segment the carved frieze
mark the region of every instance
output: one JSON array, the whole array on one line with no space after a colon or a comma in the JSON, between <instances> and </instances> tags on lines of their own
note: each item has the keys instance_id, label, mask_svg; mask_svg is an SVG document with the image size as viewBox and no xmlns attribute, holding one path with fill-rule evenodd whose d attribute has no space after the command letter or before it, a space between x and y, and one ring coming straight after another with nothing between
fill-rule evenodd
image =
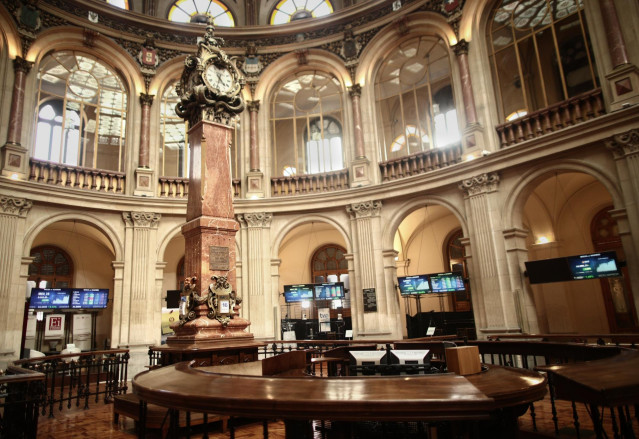
<instances>
[{"instance_id":1,"label":"carved frieze","mask_svg":"<svg viewBox=\"0 0 639 439\"><path fill-rule=\"evenodd\" d=\"M639 150L639 130L634 129L624 133L615 135L610 139L605 142L606 146L613 154L617 159L629 155L636 154Z\"/></svg>"},{"instance_id":2,"label":"carved frieze","mask_svg":"<svg viewBox=\"0 0 639 439\"><path fill-rule=\"evenodd\" d=\"M26 216L33 205L32 201L22 198L18 198L7 196L0 196L0 213L10 215L22 217L26 217Z\"/></svg>"},{"instance_id":3,"label":"carved frieze","mask_svg":"<svg viewBox=\"0 0 639 439\"><path fill-rule=\"evenodd\" d=\"M122 214L124 222L129 226L141 228L155 228L157 227L161 217L161 214L157 213L143 212L123 212Z\"/></svg>"},{"instance_id":4,"label":"carved frieze","mask_svg":"<svg viewBox=\"0 0 639 439\"><path fill-rule=\"evenodd\" d=\"M496 190L500 179L499 175L494 172L490 173L486 173L463 180L459 185L459 189L466 193L468 196L479 195L477 194L492 192Z\"/></svg>"},{"instance_id":5,"label":"carved frieze","mask_svg":"<svg viewBox=\"0 0 639 439\"><path fill-rule=\"evenodd\" d=\"M264 212L258 213L249 213L236 215L239 222L245 224L249 227L270 227L271 222L272 218L272 213Z\"/></svg>"},{"instance_id":6,"label":"carved frieze","mask_svg":"<svg viewBox=\"0 0 639 439\"><path fill-rule=\"evenodd\" d=\"M378 215L381 210L382 202L378 200L374 201L369 201L358 203L354 203L346 207L347 213L353 218L363 218L370 217Z\"/></svg>"}]
</instances>

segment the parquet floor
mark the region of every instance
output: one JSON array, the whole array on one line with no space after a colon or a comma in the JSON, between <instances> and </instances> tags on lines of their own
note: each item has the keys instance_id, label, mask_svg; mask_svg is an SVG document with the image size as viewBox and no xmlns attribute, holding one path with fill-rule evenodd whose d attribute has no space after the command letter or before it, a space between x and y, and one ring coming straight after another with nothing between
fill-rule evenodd
<instances>
[{"instance_id":1,"label":"parquet floor","mask_svg":"<svg viewBox=\"0 0 639 439\"><path fill-rule=\"evenodd\" d=\"M112 404L97 403L86 410L79 408L73 408L69 410L55 411L54 417L40 416L38 430L38 439L65 439L96 438L129 439L137 438L134 421L121 415L118 424L113 424ZM573 423L572 409L569 402L557 401L560 434L555 437L550 402L547 398L535 404L537 432L533 432L531 417L528 412L521 417L519 421L522 439L555 438L576 438ZM236 439L261 439L263 430L262 422L246 422L236 426L235 435ZM595 438L589 415L582 404L578 408L581 438ZM268 439L281 439L285 438L284 425L281 421L268 422ZM222 433L220 423L210 425L208 437L212 439L229 439L229 432ZM609 438L614 438L609 413L606 413L605 427ZM161 432L157 430L149 432L147 439L161 439ZM635 434L639 437L639 423L633 410L633 422ZM200 439L204 436L201 429L199 433L194 433L191 437ZM320 439L321 435L316 431L316 437ZM394 434L393 438L401 439Z\"/></svg>"}]
</instances>

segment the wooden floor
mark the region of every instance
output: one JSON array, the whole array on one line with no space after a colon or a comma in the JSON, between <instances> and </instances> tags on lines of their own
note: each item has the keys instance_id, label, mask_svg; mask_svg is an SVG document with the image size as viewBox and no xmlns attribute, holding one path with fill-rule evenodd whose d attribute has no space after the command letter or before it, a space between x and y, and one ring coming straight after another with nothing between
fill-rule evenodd
<instances>
[{"instance_id":1,"label":"wooden floor","mask_svg":"<svg viewBox=\"0 0 639 439\"><path fill-rule=\"evenodd\" d=\"M73 408L54 412L54 417L40 416L38 428L38 438L64 439L97 438L132 439L137 437L134 421L121 415L118 424L113 424L112 404L93 403L89 409ZM550 403L547 397L544 401L535 404L537 432L533 432L532 421L529 411L520 418L519 423L523 439L550 438L548 437L569 438L576 437L570 403L559 401L557 405L560 419L560 434L555 437ZM263 426L261 422L246 421L236 426L235 435L236 439L255 439L263 437ZM591 421L585 408L582 404L578 408L581 438L595 438ZM284 426L281 421L268 422L268 438L273 439L285 438ZM230 438L229 433L222 433L220 423L210 424L208 437L212 439ZM614 437L609 413L606 413L606 429L610 438ZM150 431L147 437L152 439L161 438L161 431ZM635 416L634 421L635 434L639 437L639 423ZM198 433L194 432L191 437L200 438L204 436L201 429ZM321 439L321 434L317 432L316 437ZM636 416L633 410L632 415Z\"/></svg>"}]
</instances>

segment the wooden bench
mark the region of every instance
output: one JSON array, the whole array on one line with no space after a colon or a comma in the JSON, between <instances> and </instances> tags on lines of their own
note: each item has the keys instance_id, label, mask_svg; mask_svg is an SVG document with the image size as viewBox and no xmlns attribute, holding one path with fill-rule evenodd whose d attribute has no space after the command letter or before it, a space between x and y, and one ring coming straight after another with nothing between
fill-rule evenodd
<instances>
[{"instance_id":1,"label":"wooden bench","mask_svg":"<svg viewBox=\"0 0 639 439\"><path fill-rule=\"evenodd\" d=\"M113 411L113 421L116 425L119 420L119 414L135 420L136 426L139 420L140 405L139 407L140 400L137 395L131 393L129 394L116 395L114 398ZM163 438L168 431L170 422L167 408L153 404L147 404L147 410L146 429L160 429L163 433ZM206 423L221 421L221 429L222 433L226 432L229 417L212 414L206 414ZM201 413L191 413L190 422L191 426L204 424L205 414ZM179 427L187 427L186 412L179 411Z\"/></svg>"}]
</instances>

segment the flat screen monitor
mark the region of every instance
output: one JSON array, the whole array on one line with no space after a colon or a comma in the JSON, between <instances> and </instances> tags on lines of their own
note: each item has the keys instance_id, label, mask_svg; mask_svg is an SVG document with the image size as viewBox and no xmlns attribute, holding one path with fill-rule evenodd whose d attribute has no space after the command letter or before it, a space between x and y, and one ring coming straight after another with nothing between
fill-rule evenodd
<instances>
[{"instance_id":1,"label":"flat screen monitor","mask_svg":"<svg viewBox=\"0 0 639 439\"><path fill-rule=\"evenodd\" d=\"M401 295L411 295L424 294L431 293L431 290L428 277L427 275L413 275L415 276L398 277L398 283Z\"/></svg>"},{"instance_id":2,"label":"flat screen monitor","mask_svg":"<svg viewBox=\"0 0 639 439\"><path fill-rule=\"evenodd\" d=\"M604 252L575 256L567 258L568 266L571 273L572 280L576 280L593 279L609 277L619 277L621 274L616 259L616 254L613 250L612 252Z\"/></svg>"},{"instance_id":3,"label":"flat screen monitor","mask_svg":"<svg viewBox=\"0 0 639 439\"><path fill-rule=\"evenodd\" d=\"M72 289L71 304L70 308L75 309L103 309L107 307L109 289Z\"/></svg>"},{"instance_id":4,"label":"flat screen monitor","mask_svg":"<svg viewBox=\"0 0 639 439\"><path fill-rule=\"evenodd\" d=\"M449 272L447 273L440 273L428 275L433 293L440 293L462 291L466 290L462 274L457 272Z\"/></svg>"},{"instance_id":5,"label":"flat screen monitor","mask_svg":"<svg viewBox=\"0 0 639 439\"><path fill-rule=\"evenodd\" d=\"M525 263L527 275L531 284L536 284L557 282L570 281L572 278L566 258L556 258L533 261L526 261Z\"/></svg>"},{"instance_id":6,"label":"flat screen monitor","mask_svg":"<svg viewBox=\"0 0 639 439\"><path fill-rule=\"evenodd\" d=\"M31 294L29 305L29 309L66 309L70 308L70 298L71 294L69 289L55 289L33 288Z\"/></svg>"},{"instance_id":7,"label":"flat screen monitor","mask_svg":"<svg viewBox=\"0 0 639 439\"><path fill-rule=\"evenodd\" d=\"M300 302L302 301L313 300L314 284L300 284L296 285L284 285L284 295L286 303Z\"/></svg>"},{"instance_id":8,"label":"flat screen monitor","mask_svg":"<svg viewBox=\"0 0 639 439\"><path fill-rule=\"evenodd\" d=\"M344 284L341 282L326 282L328 283L315 284L314 290L315 292L315 300L325 300L344 299Z\"/></svg>"}]
</instances>

